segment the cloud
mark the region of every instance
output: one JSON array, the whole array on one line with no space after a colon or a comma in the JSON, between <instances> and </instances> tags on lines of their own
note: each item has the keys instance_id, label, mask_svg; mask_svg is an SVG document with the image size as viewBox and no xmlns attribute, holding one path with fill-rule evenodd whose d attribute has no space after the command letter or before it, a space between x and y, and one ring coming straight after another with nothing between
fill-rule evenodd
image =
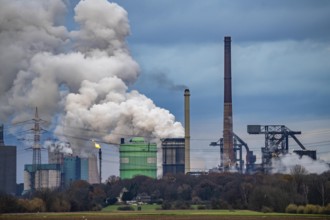
<instances>
[{"instance_id":1,"label":"cloud","mask_svg":"<svg viewBox=\"0 0 330 220\"><path fill-rule=\"evenodd\" d=\"M150 44L171 44L179 42L186 43L216 42L225 35L230 35L235 36L238 42L254 41L301 40L313 39L329 41L328 37L330 33L329 26L330 16L328 12L330 5L328 1L320 1L316 2L312 1L277 1L273 2L255 1L250 2L240 1L236 1L232 2L211 0L202 2L198 1L162 1L155 3L148 1L131 2L121 1L117 1L127 9L132 25L132 34L135 36L130 39L131 42L147 42ZM137 6L141 10L134 10Z\"/></svg>"},{"instance_id":2,"label":"cloud","mask_svg":"<svg viewBox=\"0 0 330 220\"><path fill-rule=\"evenodd\" d=\"M0 61L5 71L0 84L2 105L0 109L0 117L6 120L18 121L26 117L26 112L36 106L44 112L43 119L51 121L56 115L58 119L55 134L62 140L69 139L75 155L86 155L92 151L87 140L93 138L117 144L122 136L126 137L132 135L150 138L183 137L183 127L168 110L156 106L152 100L135 90L130 91L128 87L136 82L140 72L140 67L131 55L127 46L126 37L131 33L126 11L118 5L104 0L85 0L78 3L74 8L74 18L80 27L69 32L63 25L58 23L66 10L65 3L58 1L36 2L30 3L19 1L2 1L4 6L1 10L5 13L0 23L2 32L0 45L1 51L7 51L13 47L18 49ZM11 62L17 62L18 66L12 66ZM25 7L31 10L25 13Z\"/></svg>"},{"instance_id":3,"label":"cloud","mask_svg":"<svg viewBox=\"0 0 330 220\"><path fill-rule=\"evenodd\" d=\"M326 59L330 54L330 49L329 44L322 43L318 43L311 41L276 41L278 42L256 43L252 43L248 45L236 44L233 42L232 56L233 64L233 76L237 86L235 90L237 94L256 94L262 91L264 95L276 94L282 96L290 92L295 91L306 94L314 92L325 95L330 93L330 91L326 84L330 79L328 72L330 65Z\"/></svg>"}]
</instances>

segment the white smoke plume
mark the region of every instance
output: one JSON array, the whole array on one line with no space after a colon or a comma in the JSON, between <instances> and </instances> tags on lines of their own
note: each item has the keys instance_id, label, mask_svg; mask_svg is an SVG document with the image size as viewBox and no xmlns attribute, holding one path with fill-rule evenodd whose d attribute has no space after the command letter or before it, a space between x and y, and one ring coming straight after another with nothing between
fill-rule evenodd
<instances>
[{"instance_id":1,"label":"white smoke plume","mask_svg":"<svg viewBox=\"0 0 330 220\"><path fill-rule=\"evenodd\" d=\"M78 30L69 31L64 25L67 8L65 1L53 0L28 1L18 0L0 0L0 90L0 120L18 121L27 119L26 111L38 107L44 120L53 121L55 114L59 118L55 133L61 139L69 139L76 154L85 153L93 150L92 144L87 141L91 138L118 143L121 136L126 136L130 135L159 138L184 136L182 126L169 111L158 107L150 99L136 91L129 91L128 86L132 84L137 80L140 71L139 66L131 56L124 39L130 34L130 29L126 11L116 4L103 0L81 0L74 9L75 14L74 19L79 26Z\"/></svg>"},{"instance_id":2,"label":"white smoke plume","mask_svg":"<svg viewBox=\"0 0 330 220\"><path fill-rule=\"evenodd\" d=\"M295 153L290 153L278 158L272 160L272 173L281 173L290 174L291 170L297 165L299 165L305 168L308 173L312 173L319 174L330 170L330 168L328 164L322 161L318 160L314 160L307 156L302 156L300 159L300 156Z\"/></svg>"},{"instance_id":3,"label":"white smoke plume","mask_svg":"<svg viewBox=\"0 0 330 220\"><path fill-rule=\"evenodd\" d=\"M49 141L45 141L44 144L44 148L49 149L50 152L58 152L62 153L66 155L70 155L73 154L70 143L61 141L55 141L57 142Z\"/></svg>"}]
</instances>

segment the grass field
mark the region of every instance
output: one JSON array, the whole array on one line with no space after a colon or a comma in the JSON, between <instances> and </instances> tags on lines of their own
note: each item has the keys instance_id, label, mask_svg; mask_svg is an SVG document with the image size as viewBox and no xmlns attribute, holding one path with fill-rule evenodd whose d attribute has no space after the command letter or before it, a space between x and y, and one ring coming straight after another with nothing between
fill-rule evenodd
<instances>
[{"instance_id":1,"label":"grass field","mask_svg":"<svg viewBox=\"0 0 330 220\"><path fill-rule=\"evenodd\" d=\"M218 219L227 220L239 220L243 219L250 220L281 220L285 219L292 220L330 220L330 216L320 215L298 215L279 213L264 213L246 210L199 210L195 209L189 210L158 210L159 206L157 205L142 205L142 210L137 212L137 208L135 205L135 211L117 211L118 205L114 205L105 208L101 211L97 212L87 212L65 213L44 213L22 214L8 214L0 215L0 219L13 220L17 219L24 220L44 220L48 219L53 220L115 220L119 219L140 220L214 220Z\"/></svg>"}]
</instances>

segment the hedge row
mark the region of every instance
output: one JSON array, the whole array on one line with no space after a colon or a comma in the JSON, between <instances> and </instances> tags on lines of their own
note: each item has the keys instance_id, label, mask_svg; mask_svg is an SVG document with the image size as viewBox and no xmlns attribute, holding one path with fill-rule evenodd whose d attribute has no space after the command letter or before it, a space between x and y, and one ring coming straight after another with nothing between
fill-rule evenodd
<instances>
[{"instance_id":1,"label":"hedge row","mask_svg":"<svg viewBox=\"0 0 330 220\"><path fill-rule=\"evenodd\" d=\"M326 214L330 215L330 203L323 207L322 206L310 204L308 204L304 206L303 205L289 204L286 208L286 213L290 213L305 214Z\"/></svg>"}]
</instances>

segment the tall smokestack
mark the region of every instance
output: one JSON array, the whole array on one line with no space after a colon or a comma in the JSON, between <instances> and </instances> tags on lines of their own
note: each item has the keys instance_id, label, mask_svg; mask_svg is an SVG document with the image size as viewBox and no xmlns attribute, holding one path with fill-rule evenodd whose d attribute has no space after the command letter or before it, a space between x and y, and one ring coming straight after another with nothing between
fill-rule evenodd
<instances>
[{"instance_id":1,"label":"tall smokestack","mask_svg":"<svg viewBox=\"0 0 330 220\"><path fill-rule=\"evenodd\" d=\"M185 173L190 172L190 93L189 89L185 89L184 94L184 102L185 126Z\"/></svg>"},{"instance_id":2,"label":"tall smokestack","mask_svg":"<svg viewBox=\"0 0 330 220\"><path fill-rule=\"evenodd\" d=\"M232 100L231 77L231 36L225 36L224 39L224 102L223 135L223 149L224 159L223 163L225 168L231 167L235 161L235 157L233 147L233 128L232 105Z\"/></svg>"},{"instance_id":3,"label":"tall smokestack","mask_svg":"<svg viewBox=\"0 0 330 220\"><path fill-rule=\"evenodd\" d=\"M3 145L4 145L4 126L2 125L0 125L0 146Z\"/></svg>"}]
</instances>

